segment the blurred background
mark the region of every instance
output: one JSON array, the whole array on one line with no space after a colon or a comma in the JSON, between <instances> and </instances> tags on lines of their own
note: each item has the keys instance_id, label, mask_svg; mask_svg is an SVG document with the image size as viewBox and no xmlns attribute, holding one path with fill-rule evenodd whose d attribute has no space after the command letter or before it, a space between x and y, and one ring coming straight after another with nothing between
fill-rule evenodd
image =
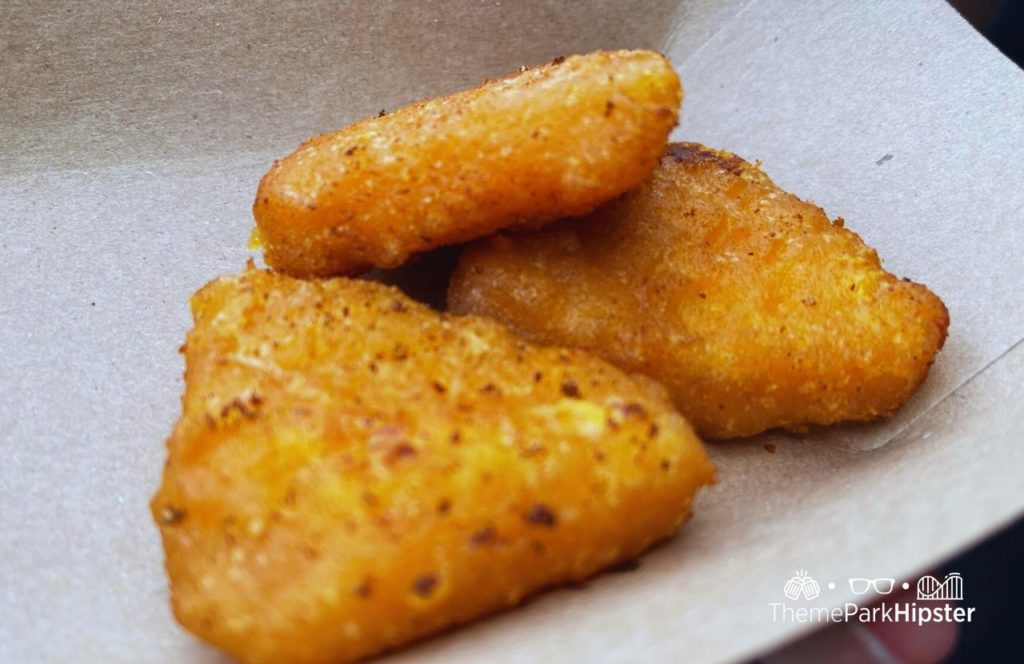
<instances>
[{"instance_id":1,"label":"blurred background","mask_svg":"<svg viewBox=\"0 0 1024 664\"><path fill-rule=\"evenodd\" d=\"M950 0L950 4L981 33L1007 56L1024 68L1024 3L1019 0Z\"/></svg>"}]
</instances>

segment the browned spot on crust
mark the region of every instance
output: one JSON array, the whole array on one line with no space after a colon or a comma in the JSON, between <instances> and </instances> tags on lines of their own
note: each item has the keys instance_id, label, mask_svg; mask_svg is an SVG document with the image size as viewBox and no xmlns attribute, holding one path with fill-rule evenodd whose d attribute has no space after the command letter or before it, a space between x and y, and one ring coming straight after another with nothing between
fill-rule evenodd
<instances>
[{"instance_id":1,"label":"browned spot on crust","mask_svg":"<svg viewBox=\"0 0 1024 664\"><path fill-rule=\"evenodd\" d=\"M713 165L723 170L739 175L749 164L738 156L730 153L716 151L696 143L670 143L662 162L674 161L680 163Z\"/></svg>"},{"instance_id":2,"label":"browned spot on crust","mask_svg":"<svg viewBox=\"0 0 1024 664\"><path fill-rule=\"evenodd\" d=\"M641 564L638 559L631 559L625 560L608 568L607 571L611 573L626 573L635 571L640 568Z\"/></svg>"}]
</instances>

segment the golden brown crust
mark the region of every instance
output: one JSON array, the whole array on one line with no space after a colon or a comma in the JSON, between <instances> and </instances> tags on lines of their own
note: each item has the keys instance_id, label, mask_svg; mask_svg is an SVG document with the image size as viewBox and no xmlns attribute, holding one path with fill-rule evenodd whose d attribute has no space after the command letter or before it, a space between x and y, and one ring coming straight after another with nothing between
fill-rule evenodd
<instances>
[{"instance_id":1,"label":"golden brown crust","mask_svg":"<svg viewBox=\"0 0 1024 664\"><path fill-rule=\"evenodd\" d=\"M439 315L384 285L345 279L306 282L261 270L208 283L192 299L195 328L187 335L184 411L168 442L169 461L151 509L163 536L175 615L187 629L245 662L349 662L509 605L545 587L575 581L634 556L671 533L688 516L693 495L714 474L700 444L659 385L641 376L631 377L592 355L526 344L493 321Z\"/></svg>"},{"instance_id":2,"label":"golden brown crust","mask_svg":"<svg viewBox=\"0 0 1024 664\"><path fill-rule=\"evenodd\" d=\"M779 189L759 168L734 155L693 144L673 144L650 179L638 189L581 220L564 222L536 234L488 238L465 249L449 289L452 310L491 316L531 339L592 350L626 369L644 372L666 384L677 406L703 436L723 438L752 435L775 426L800 431L809 425L881 418L894 412L920 385L946 336L948 314L940 299L923 286L897 278L883 269L875 252L838 220L833 224L819 208Z\"/></svg>"},{"instance_id":3,"label":"golden brown crust","mask_svg":"<svg viewBox=\"0 0 1024 664\"><path fill-rule=\"evenodd\" d=\"M508 226L536 226L567 216L583 214L641 182L655 166L676 121L682 94L677 76L666 58L651 51L614 51L571 57L446 97L429 100L313 138L271 168L261 181L253 210L269 266L298 276L354 274L370 266L395 267L413 253L478 237Z\"/></svg>"}]
</instances>

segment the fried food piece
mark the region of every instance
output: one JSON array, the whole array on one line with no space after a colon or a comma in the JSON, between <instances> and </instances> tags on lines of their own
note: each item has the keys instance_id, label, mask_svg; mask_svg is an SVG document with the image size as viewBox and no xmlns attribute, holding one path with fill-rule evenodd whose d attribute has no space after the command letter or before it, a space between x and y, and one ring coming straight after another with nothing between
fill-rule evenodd
<instances>
[{"instance_id":1,"label":"fried food piece","mask_svg":"<svg viewBox=\"0 0 1024 664\"><path fill-rule=\"evenodd\" d=\"M721 438L746 437L777 426L800 433L810 425L890 416L922 382L947 333L948 314L941 300L922 285L899 279L882 269L877 254L838 219L832 223L821 209L781 190L757 167L732 154L692 144L672 144L651 178L640 188L581 220L566 221L536 234L489 238L464 250L450 286L449 303L453 311L481 314L500 320L531 340L590 349L623 368L648 374L665 384L677 406L702 436Z\"/></svg>"},{"instance_id":2,"label":"fried food piece","mask_svg":"<svg viewBox=\"0 0 1024 664\"><path fill-rule=\"evenodd\" d=\"M492 321L441 315L381 284L345 279L309 282L253 269L211 282L192 298L195 326L187 338L184 410L168 442L169 459L151 510L163 537L175 616L187 629L245 662L349 662L509 605L545 587L575 581L634 556L670 534L687 518L694 493L714 475L697 438L654 380L630 376L588 353L533 346Z\"/></svg>"},{"instance_id":3,"label":"fried food piece","mask_svg":"<svg viewBox=\"0 0 1024 664\"><path fill-rule=\"evenodd\" d=\"M271 168L261 181L253 209L267 263L276 270L300 276L355 274L371 266L396 267L413 253L486 235L507 226L538 226L565 216L579 215L639 184L654 168L676 121L682 95L678 77L665 57L651 51L616 51L577 56L484 84L475 89L422 102L311 139Z\"/></svg>"}]
</instances>

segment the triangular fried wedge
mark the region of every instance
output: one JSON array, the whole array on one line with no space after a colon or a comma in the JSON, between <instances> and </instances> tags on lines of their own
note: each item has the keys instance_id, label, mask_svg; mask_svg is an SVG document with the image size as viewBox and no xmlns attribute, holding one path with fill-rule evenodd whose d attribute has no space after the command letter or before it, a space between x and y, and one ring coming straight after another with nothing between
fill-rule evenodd
<instances>
[{"instance_id":1,"label":"triangular fried wedge","mask_svg":"<svg viewBox=\"0 0 1024 664\"><path fill-rule=\"evenodd\" d=\"M882 268L875 252L838 220L832 223L821 209L778 188L759 168L734 155L693 144L673 144L646 184L581 220L570 220L532 235L490 237L464 250L449 290L449 306L455 311L485 315L502 321L530 340L589 349L627 370L643 372L665 384L678 407L701 435L716 438L746 437L777 426L801 432L810 425L873 419L892 414L922 382L947 333L948 315L942 301L922 285L899 279Z\"/></svg>"},{"instance_id":2,"label":"triangular fried wedge","mask_svg":"<svg viewBox=\"0 0 1024 664\"><path fill-rule=\"evenodd\" d=\"M170 437L163 483L151 504L165 547L174 613L187 629L245 662L347 662L389 649L437 630L516 603L540 589L579 580L635 556L672 533L687 519L695 492L714 476L700 443L658 383L630 375L585 352L534 346L493 321L440 315L385 285L355 280L304 281L251 269L207 284L191 300L196 325L187 337L184 410Z\"/></svg>"}]
</instances>

